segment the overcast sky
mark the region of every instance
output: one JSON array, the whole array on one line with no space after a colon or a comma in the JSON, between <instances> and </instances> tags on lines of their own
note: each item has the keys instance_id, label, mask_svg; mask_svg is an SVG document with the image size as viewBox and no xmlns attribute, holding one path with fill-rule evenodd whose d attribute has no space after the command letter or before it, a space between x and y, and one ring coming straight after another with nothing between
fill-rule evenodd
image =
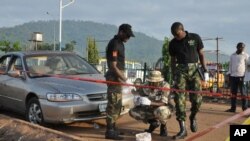
<instances>
[{"instance_id":1,"label":"overcast sky","mask_svg":"<svg viewBox=\"0 0 250 141\"><path fill-rule=\"evenodd\" d=\"M232 54L236 49L236 44L243 41L246 45L246 52L250 54L250 28L250 0L75 0L75 2L67 7L63 8L63 20L74 20L91 21L110 24L118 26L122 23L128 23L132 25L134 31L141 32L161 40L165 37L171 37L170 28L172 23L176 21L181 21L184 25L186 31L198 33L203 39L221 37L224 39L219 40L219 49L221 53ZM32 21L45 20L59 20L59 0L1 0L0 15L0 27L10 27ZM204 40L205 50L216 50L216 40ZM63 0L64 4L68 3L71 0ZM50 15L46 14L47 11Z\"/></svg>"}]
</instances>

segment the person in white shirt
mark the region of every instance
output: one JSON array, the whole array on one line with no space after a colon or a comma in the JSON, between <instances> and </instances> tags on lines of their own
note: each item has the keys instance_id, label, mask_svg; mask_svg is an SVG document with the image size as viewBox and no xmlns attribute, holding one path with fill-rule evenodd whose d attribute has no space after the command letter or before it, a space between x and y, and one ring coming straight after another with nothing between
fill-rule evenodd
<instances>
[{"instance_id":1,"label":"person in white shirt","mask_svg":"<svg viewBox=\"0 0 250 141\"><path fill-rule=\"evenodd\" d=\"M244 53L245 44L241 42L240 41L237 45L237 49L235 53L233 53L230 57L229 67L229 71L228 73L230 76L230 86L232 95L231 98L231 108L225 111L228 112L235 112L236 110L237 93L239 88L242 98L242 109L243 111L247 109L248 105L246 97L247 95L246 91L244 91L244 79L246 71L247 66L247 62L249 58L249 56L245 51Z\"/></svg>"}]
</instances>

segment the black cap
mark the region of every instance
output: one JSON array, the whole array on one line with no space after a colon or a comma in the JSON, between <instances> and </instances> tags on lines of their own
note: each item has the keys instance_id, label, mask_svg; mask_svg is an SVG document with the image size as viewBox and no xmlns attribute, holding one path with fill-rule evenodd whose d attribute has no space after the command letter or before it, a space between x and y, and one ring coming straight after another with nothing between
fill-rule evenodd
<instances>
[{"instance_id":1,"label":"black cap","mask_svg":"<svg viewBox=\"0 0 250 141\"><path fill-rule=\"evenodd\" d=\"M123 31L124 32L130 37L135 37L135 35L133 33L131 25L127 24L123 24L119 26L119 31Z\"/></svg>"}]
</instances>

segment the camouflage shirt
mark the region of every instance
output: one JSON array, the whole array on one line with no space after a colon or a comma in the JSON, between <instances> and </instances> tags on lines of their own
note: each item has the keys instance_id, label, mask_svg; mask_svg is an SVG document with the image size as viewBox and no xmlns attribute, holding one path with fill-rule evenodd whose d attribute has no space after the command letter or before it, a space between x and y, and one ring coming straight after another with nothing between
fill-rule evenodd
<instances>
[{"instance_id":1,"label":"camouflage shirt","mask_svg":"<svg viewBox=\"0 0 250 141\"><path fill-rule=\"evenodd\" d=\"M154 102L162 102L166 104L170 103L169 102L169 99L168 101L170 92L171 91L167 90L154 89L148 88L143 88L143 92L142 90L140 94L141 96L145 96L149 98L149 100L153 101ZM169 89L170 87L170 86L167 82L163 82L161 86L160 87ZM148 86L149 86L147 82L143 85Z\"/></svg>"}]
</instances>

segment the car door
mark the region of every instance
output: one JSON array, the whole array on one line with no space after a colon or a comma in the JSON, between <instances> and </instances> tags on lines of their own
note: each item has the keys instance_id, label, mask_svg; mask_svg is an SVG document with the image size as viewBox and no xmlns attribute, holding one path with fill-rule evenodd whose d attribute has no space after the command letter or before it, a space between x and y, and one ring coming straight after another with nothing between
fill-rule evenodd
<instances>
[{"instance_id":1,"label":"car door","mask_svg":"<svg viewBox=\"0 0 250 141\"><path fill-rule=\"evenodd\" d=\"M5 90L6 94L5 94L7 97L8 107L15 110L16 111L24 112L25 106L25 100L27 92L27 80L22 77L16 77L9 75L8 74L9 79L5 83ZM22 76L25 73L21 57L17 56L13 56L9 64L9 67L7 73L8 73L11 71L19 71L19 72Z\"/></svg>"},{"instance_id":2,"label":"car door","mask_svg":"<svg viewBox=\"0 0 250 141\"><path fill-rule=\"evenodd\" d=\"M8 75L7 76L7 72L9 65L9 63L11 59L11 55L5 55L1 57L0 60L0 106L5 106L9 103L7 102L8 100L6 88L5 85L6 87L6 82L10 79Z\"/></svg>"}]
</instances>

